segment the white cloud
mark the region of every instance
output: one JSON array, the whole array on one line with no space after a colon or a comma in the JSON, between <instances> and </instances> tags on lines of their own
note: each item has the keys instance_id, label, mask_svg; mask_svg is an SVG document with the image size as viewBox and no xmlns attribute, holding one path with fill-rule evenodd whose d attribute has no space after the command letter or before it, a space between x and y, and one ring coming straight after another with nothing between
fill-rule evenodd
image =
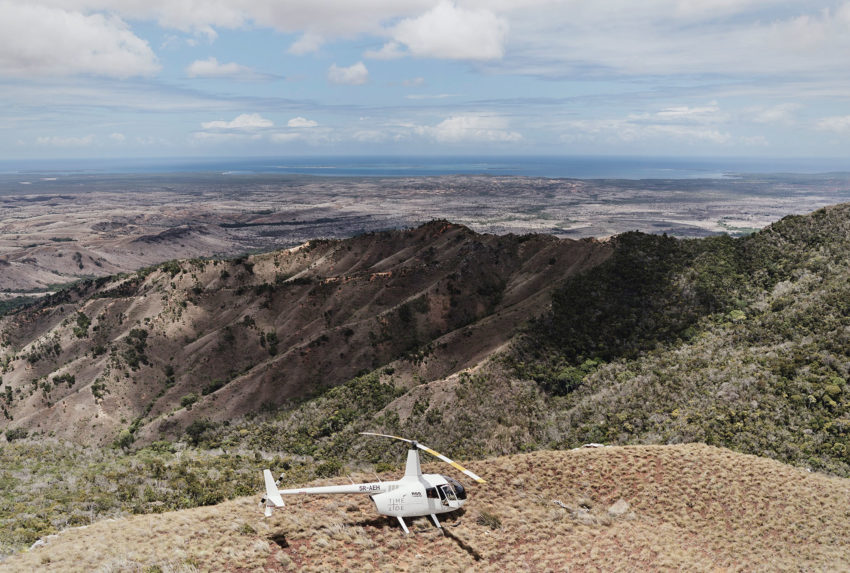
<instances>
[{"instance_id":1,"label":"white cloud","mask_svg":"<svg viewBox=\"0 0 850 573\"><path fill-rule=\"evenodd\" d=\"M2 0L3 28L16 34L0 34L0 38L55 38L42 24L34 27L20 26L19 12L42 10L100 22L117 32L125 20L156 20L161 26L213 39L217 29L270 28L283 33L300 35L288 50L293 54L311 53L327 42L369 37L369 42L384 41L382 48L364 53L369 58L392 58L404 55L453 59L496 60L508 56L507 69L531 74L571 76L577 73L641 74L770 73L784 72L843 71L850 44L850 4L845 0L651 0L640 2L621 0L594 2L583 0L351 0L340 2L328 0L212 0L204 3L197 0ZM155 58L147 51L145 69L156 68ZM141 41L124 27L124 31L137 42ZM128 71L139 66L125 66Z\"/></svg>"},{"instance_id":2,"label":"white cloud","mask_svg":"<svg viewBox=\"0 0 850 573\"><path fill-rule=\"evenodd\" d=\"M382 23L417 14L434 4L432 0L347 0L343 2L331 0L138 0L12 0L18 3L36 2L86 13L103 12L119 14L126 19L156 20L160 26L212 39L216 37L216 29L238 29L250 26L273 29L285 33L310 33L328 38L353 37L358 35L382 33Z\"/></svg>"},{"instance_id":3,"label":"white cloud","mask_svg":"<svg viewBox=\"0 0 850 573\"><path fill-rule=\"evenodd\" d=\"M719 115L720 109L715 103L707 106L690 107L688 106L675 106L666 108L659 111L654 115L655 119L670 121L682 121L704 123L712 123L726 119Z\"/></svg>"},{"instance_id":4,"label":"white cloud","mask_svg":"<svg viewBox=\"0 0 850 573\"><path fill-rule=\"evenodd\" d=\"M633 119L624 120L612 119L602 119L600 120L575 120L567 123L568 131L560 138L564 141L578 141L584 139L590 139L611 142L627 142L631 143L655 139L668 140L673 139L691 143L706 143L721 144L731 142L733 138L729 133L713 128L696 125L681 125L655 124L638 122Z\"/></svg>"},{"instance_id":5,"label":"white cloud","mask_svg":"<svg viewBox=\"0 0 850 573\"><path fill-rule=\"evenodd\" d=\"M667 107L653 113L630 114L624 124L628 126L643 126L645 134L666 134L676 137L685 137L692 133L697 139L711 139L718 140L724 138L721 133L713 129L707 129L703 126L727 123L731 120L729 115L721 111L716 102L706 106L675 106Z\"/></svg>"},{"instance_id":6,"label":"white cloud","mask_svg":"<svg viewBox=\"0 0 850 573\"><path fill-rule=\"evenodd\" d=\"M310 120L299 116L291 119L288 121L287 126L293 128L310 128L315 127L319 125L316 121Z\"/></svg>"},{"instance_id":7,"label":"white cloud","mask_svg":"<svg viewBox=\"0 0 850 573\"><path fill-rule=\"evenodd\" d=\"M424 77L415 77L417 78L408 79L403 81L402 84L405 87L418 87L422 86L426 83Z\"/></svg>"},{"instance_id":8,"label":"white cloud","mask_svg":"<svg viewBox=\"0 0 850 573\"><path fill-rule=\"evenodd\" d=\"M447 118L435 126L419 126L414 129L419 134L430 136L442 143L471 142L516 142L523 139L522 134L510 130L505 119L497 116L475 115L458 115Z\"/></svg>"},{"instance_id":9,"label":"white cloud","mask_svg":"<svg viewBox=\"0 0 850 573\"><path fill-rule=\"evenodd\" d=\"M850 133L850 115L846 116L836 116L823 118L817 122L816 126L818 130L834 132L841 134L846 134Z\"/></svg>"},{"instance_id":10,"label":"white cloud","mask_svg":"<svg viewBox=\"0 0 850 573\"><path fill-rule=\"evenodd\" d=\"M511 13L511 68L517 71L549 76L572 77L578 74L632 75L647 74L661 75L678 74L767 75L776 74L842 72L846 69L846 55L850 49L850 3L840 2L789 0L649 0L642 2L574 2L569 5L559 4L543 10L528 10L525 14Z\"/></svg>"},{"instance_id":11,"label":"white cloud","mask_svg":"<svg viewBox=\"0 0 850 573\"><path fill-rule=\"evenodd\" d=\"M109 138L119 143L123 143L126 139L126 137L121 133L116 132L109 135Z\"/></svg>"},{"instance_id":12,"label":"white cloud","mask_svg":"<svg viewBox=\"0 0 850 573\"><path fill-rule=\"evenodd\" d=\"M39 137L37 138L36 143L41 146L60 147L87 147L93 144L94 140L94 135L89 135L82 137L65 137L61 136Z\"/></svg>"},{"instance_id":13,"label":"white cloud","mask_svg":"<svg viewBox=\"0 0 850 573\"><path fill-rule=\"evenodd\" d=\"M240 78L249 78L259 76L252 69L235 63L219 63L216 57L211 57L205 60L197 60L192 63L186 68L186 72L189 77L196 78L219 78L223 77Z\"/></svg>"},{"instance_id":14,"label":"white cloud","mask_svg":"<svg viewBox=\"0 0 850 573\"><path fill-rule=\"evenodd\" d=\"M230 130L250 130L273 127L274 123L258 114L241 114L231 121L223 121L219 120L201 123L201 126L205 129Z\"/></svg>"},{"instance_id":15,"label":"white cloud","mask_svg":"<svg viewBox=\"0 0 850 573\"><path fill-rule=\"evenodd\" d=\"M447 1L442 1L429 11L417 17L404 19L393 28L392 35L395 41L406 46L414 56L452 59L489 60L502 58L504 51L504 46L508 30L507 20L497 16L491 11L486 9L465 9Z\"/></svg>"},{"instance_id":16,"label":"white cloud","mask_svg":"<svg viewBox=\"0 0 850 573\"><path fill-rule=\"evenodd\" d=\"M150 75L160 70L157 59L147 42L134 35L122 18L113 15L87 14L41 5L0 0L0 74L18 76L88 74L121 78Z\"/></svg>"},{"instance_id":17,"label":"white cloud","mask_svg":"<svg viewBox=\"0 0 850 573\"><path fill-rule=\"evenodd\" d=\"M403 57L407 54L397 42L386 42L379 50L368 50L364 53L364 57L372 59L383 60L391 60Z\"/></svg>"},{"instance_id":18,"label":"white cloud","mask_svg":"<svg viewBox=\"0 0 850 573\"><path fill-rule=\"evenodd\" d=\"M318 51L324 42L324 38L317 34L309 32L305 32L301 37L292 44L288 50L289 53L296 55L301 55Z\"/></svg>"},{"instance_id":19,"label":"white cloud","mask_svg":"<svg viewBox=\"0 0 850 573\"><path fill-rule=\"evenodd\" d=\"M786 103L767 108L757 108L749 110L753 122L767 124L780 124L789 125L794 123L794 114L802 106L794 103Z\"/></svg>"},{"instance_id":20,"label":"white cloud","mask_svg":"<svg viewBox=\"0 0 850 573\"><path fill-rule=\"evenodd\" d=\"M350 67L338 67L335 63L331 65L328 71L328 80L335 84L356 85L360 85L364 84L368 81L369 75L367 68L362 62L358 62Z\"/></svg>"},{"instance_id":21,"label":"white cloud","mask_svg":"<svg viewBox=\"0 0 850 573\"><path fill-rule=\"evenodd\" d=\"M691 144L706 143L717 145L735 143L735 138L724 127L731 122L730 116L721 110L717 104L713 102L704 106L670 106L657 111L631 114L624 118L612 118L566 121L567 131L560 137L564 141L577 141L587 139L613 143L617 142L666 141L675 140Z\"/></svg>"}]
</instances>

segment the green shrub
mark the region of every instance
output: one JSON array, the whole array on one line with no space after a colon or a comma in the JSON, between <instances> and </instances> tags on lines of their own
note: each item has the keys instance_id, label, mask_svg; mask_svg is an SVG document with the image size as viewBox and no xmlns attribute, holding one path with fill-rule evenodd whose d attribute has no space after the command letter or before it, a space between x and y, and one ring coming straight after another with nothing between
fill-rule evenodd
<instances>
[{"instance_id":1,"label":"green shrub","mask_svg":"<svg viewBox=\"0 0 850 573\"><path fill-rule=\"evenodd\" d=\"M487 527L493 530L502 529L502 523L500 517L493 512L481 510L476 518L476 524Z\"/></svg>"},{"instance_id":2,"label":"green shrub","mask_svg":"<svg viewBox=\"0 0 850 573\"><path fill-rule=\"evenodd\" d=\"M8 429L5 432L5 436L8 442L12 442L19 439L23 439L28 436L28 432L25 428L19 427L20 428Z\"/></svg>"}]
</instances>

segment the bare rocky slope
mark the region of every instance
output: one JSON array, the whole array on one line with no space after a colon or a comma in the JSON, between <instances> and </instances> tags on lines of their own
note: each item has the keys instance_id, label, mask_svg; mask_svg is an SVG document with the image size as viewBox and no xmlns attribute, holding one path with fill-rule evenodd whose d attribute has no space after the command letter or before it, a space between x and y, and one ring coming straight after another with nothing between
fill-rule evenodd
<instances>
[{"instance_id":1,"label":"bare rocky slope","mask_svg":"<svg viewBox=\"0 0 850 573\"><path fill-rule=\"evenodd\" d=\"M313 241L293 249L229 260L177 260L134 273L81 282L0 321L0 367L2 374L0 429L49 434L83 443L109 444L121 435L144 442L178 435L195 420L224 421L310 396L392 362L396 384L409 385L442 378L478 363L509 340L518 326L550 305L552 288L564 278L602 262L611 254L608 245L592 240L575 241L542 235L481 235L442 220L415 229L366 234L347 240Z\"/></svg>"}]
</instances>

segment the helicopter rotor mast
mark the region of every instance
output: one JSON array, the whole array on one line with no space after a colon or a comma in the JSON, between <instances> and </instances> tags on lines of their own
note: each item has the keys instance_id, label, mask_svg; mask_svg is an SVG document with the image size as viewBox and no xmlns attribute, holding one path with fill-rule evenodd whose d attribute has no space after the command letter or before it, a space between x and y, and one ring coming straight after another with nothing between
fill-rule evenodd
<instances>
[{"instance_id":1,"label":"helicopter rotor mast","mask_svg":"<svg viewBox=\"0 0 850 573\"><path fill-rule=\"evenodd\" d=\"M417 441L397 436L368 432L362 432L359 434L365 435L389 438L409 443L415 448L422 450L450 465L465 475L482 484L487 482L471 471L465 468L458 463L428 447L422 444Z\"/></svg>"}]
</instances>

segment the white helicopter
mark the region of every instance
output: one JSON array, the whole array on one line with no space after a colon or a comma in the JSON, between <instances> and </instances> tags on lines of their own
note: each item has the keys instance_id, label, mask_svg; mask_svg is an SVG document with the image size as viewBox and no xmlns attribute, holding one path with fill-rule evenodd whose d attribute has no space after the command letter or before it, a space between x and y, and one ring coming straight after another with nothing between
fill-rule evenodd
<instances>
[{"instance_id":1,"label":"white helicopter","mask_svg":"<svg viewBox=\"0 0 850 573\"><path fill-rule=\"evenodd\" d=\"M484 484L485 480L448 458L416 441L396 436L366 432L360 434L397 439L413 445L408 451L404 477L396 481L376 482L279 490L269 469L263 470L266 492L261 502L266 517L272 516L273 507L284 507L282 495L311 494L349 494L353 493L368 494L375 504L377 511L384 515L396 517L406 535L410 533L403 518L430 515L436 527L443 530L436 514L451 512L463 506L467 498L466 490L459 482L450 477L437 474L422 474L419 453L420 449L451 465L477 482Z\"/></svg>"}]
</instances>

